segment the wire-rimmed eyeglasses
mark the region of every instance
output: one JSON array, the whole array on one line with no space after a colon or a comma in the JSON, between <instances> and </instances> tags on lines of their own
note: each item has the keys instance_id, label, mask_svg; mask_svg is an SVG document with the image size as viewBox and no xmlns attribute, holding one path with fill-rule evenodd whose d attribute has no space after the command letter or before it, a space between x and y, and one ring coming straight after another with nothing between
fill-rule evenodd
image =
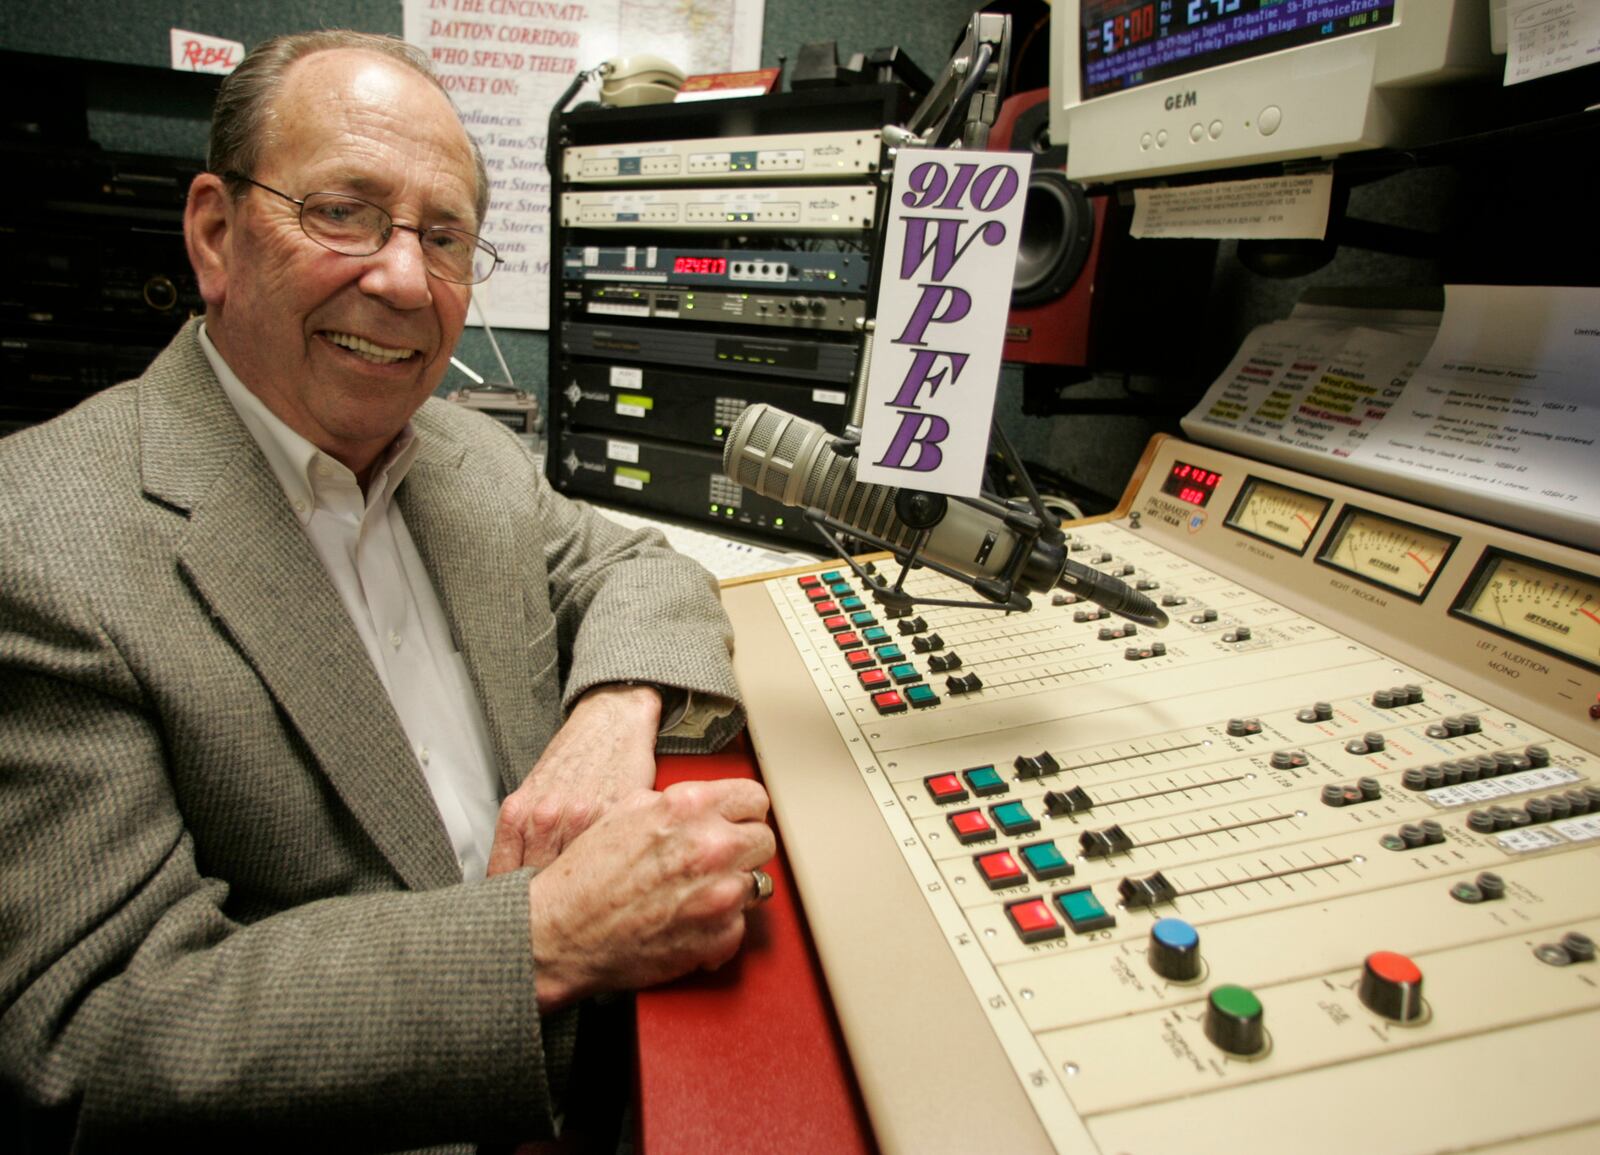
<instances>
[{"instance_id":1,"label":"wire-rimmed eyeglasses","mask_svg":"<svg viewBox=\"0 0 1600 1155\"><path fill-rule=\"evenodd\" d=\"M373 255L382 249L397 228L417 234L427 272L441 280L468 285L484 282L501 261L493 245L471 232L443 226L422 227L398 224L384 208L360 198L332 192L313 192L299 199L234 170L222 174L225 180L240 181L273 194L298 207L300 227L307 237L333 252L356 257Z\"/></svg>"}]
</instances>

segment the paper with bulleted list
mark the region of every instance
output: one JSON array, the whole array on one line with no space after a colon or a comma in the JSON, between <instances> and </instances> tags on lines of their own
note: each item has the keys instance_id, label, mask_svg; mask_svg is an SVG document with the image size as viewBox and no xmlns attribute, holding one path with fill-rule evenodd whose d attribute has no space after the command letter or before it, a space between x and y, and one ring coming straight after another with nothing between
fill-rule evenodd
<instances>
[{"instance_id":1,"label":"paper with bulleted list","mask_svg":"<svg viewBox=\"0 0 1600 1155\"><path fill-rule=\"evenodd\" d=\"M1182 425L1189 437L1209 444L1588 548L1600 548L1600 319L1600 288L1447 286L1444 314L1317 307L1299 307L1289 319L1257 327Z\"/></svg>"}]
</instances>

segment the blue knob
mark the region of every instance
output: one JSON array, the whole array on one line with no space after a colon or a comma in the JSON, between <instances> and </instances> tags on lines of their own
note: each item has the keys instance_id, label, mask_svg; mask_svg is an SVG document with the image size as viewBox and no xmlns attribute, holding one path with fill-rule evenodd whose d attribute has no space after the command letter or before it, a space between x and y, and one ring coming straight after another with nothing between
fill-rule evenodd
<instances>
[{"instance_id":1,"label":"blue knob","mask_svg":"<svg viewBox=\"0 0 1600 1155\"><path fill-rule=\"evenodd\" d=\"M1147 952L1148 963L1156 973L1172 981L1185 982L1199 977L1201 970L1198 933L1192 925L1181 919L1168 917L1160 920L1152 926Z\"/></svg>"}]
</instances>

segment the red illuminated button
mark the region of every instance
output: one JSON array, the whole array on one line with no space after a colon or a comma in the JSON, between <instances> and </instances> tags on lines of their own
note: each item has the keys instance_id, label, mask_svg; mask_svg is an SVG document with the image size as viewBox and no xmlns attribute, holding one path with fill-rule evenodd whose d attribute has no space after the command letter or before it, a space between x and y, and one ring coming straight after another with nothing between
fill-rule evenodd
<instances>
[{"instance_id":1,"label":"red illuminated button","mask_svg":"<svg viewBox=\"0 0 1600 1155\"><path fill-rule=\"evenodd\" d=\"M999 850L974 857L974 863L991 889L996 890L1025 883L1026 876L1010 850Z\"/></svg>"},{"instance_id":2,"label":"red illuminated button","mask_svg":"<svg viewBox=\"0 0 1600 1155\"><path fill-rule=\"evenodd\" d=\"M830 600L815 602L813 607L821 618L839 614L839 607L837 602Z\"/></svg>"},{"instance_id":3,"label":"red illuminated button","mask_svg":"<svg viewBox=\"0 0 1600 1155\"><path fill-rule=\"evenodd\" d=\"M904 712L907 708L903 699L897 691L890 689L872 695L872 702L880 714L890 714Z\"/></svg>"},{"instance_id":4,"label":"red illuminated button","mask_svg":"<svg viewBox=\"0 0 1600 1155\"><path fill-rule=\"evenodd\" d=\"M1006 906L1006 914L1022 941L1032 943L1064 937L1065 931L1053 916L1043 899L1030 899Z\"/></svg>"},{"instance_id":5,"label":"red illuminated button","mask_svg":"<svg viewBox=\"0 0 1600 1155\"><path fill-rule=\"evenodd\" d=\"M1425 1006L1422 999L1422 971L1410 958L1394 952L1378 951L1366 957L1358 993L1363 1004L1370 1010L1390 1020L1403 1023L1416 1021L1425 1015Z\"/></svg>"},{"instance_id":6,"label":"red illuminated button","mask_svg":"<svg viewBox=\"0 0 1600 1155\"><path fill-rule=\"evenodd\" d=\"M862 644L858 634L854 632L845 632L834 635L834 639L840 651L860 648Z\"/></svg>"},{"instance_id":7,"label":"red illuminated button","mask_svg":"<svg viewBox=\"0 0 1600 1155\"><path fill-rule=\"evenodd\" d=\"M931 799L940 805L966 801L971 797L956 774L947 772L926 777L923 781Z\"/></svg>"},{"instance_id":8,"label":"red illuminated button","mask_svg":"<svg viewBox=\"0 0 1600 1155\"><path fill-rule=\"evenodd\" d=\"M852 669L858 670L876 665L875 660L870 652L859 649L850 652L845 655L847 663Z\"/></svg>"},{"instance_id":9,"label":"red illuminated button","mask_svg":"<svg viewBox=\"0 0 1600 1155\"><path fill-rule=\"evenodd\" d=\"M959 843L965 844L992 840L997 836L985 815L980 810L966 810L950 814L947 820Z\"/></svg>"},{"instance_id":10,"label":"red illuminated button","mask_svg":"<svg viewBox=\"0 0 1600 1155\"><path fill-rule=\"evenodd\" d=\"M875 667L870 669L865 669L858 673L858 678L863 688L870 690L877 689L888 685L888 675L882 670Z\"/></svg>"},{"instance_id":11,"label":"red illuminated button","mask_svg":"<svg viewBox=\"0 0 1600 1155\"><path fill-rule=\"evenodd\" d=\"M849 628L849 623L847 618L841 615L824 618L822 623L827 630L831 633L841 633L845 631Z\"/></svg>"},{"instance_id":12,"label":"red illuminated button","mask_svg":"<svg viewBox=\"0 0 1600 1155\"><path fill-rule=\"evenodd\" d=\"M810 589L819 587L821 584L820 578L816 575L802 575L797 580L797 584L803 589Z\"/></svg>"},{"instance_id":13,"label":"red illuminated button","mask_svg":"<svg viewBox=\"0 0 1600 1155\"><path fill-rule=\"evenodd\" d=\"M823 587L817 586L806 590L806 595L811 602L818 602L830 599L830 592Z\"/></svg>"}]
</instances>

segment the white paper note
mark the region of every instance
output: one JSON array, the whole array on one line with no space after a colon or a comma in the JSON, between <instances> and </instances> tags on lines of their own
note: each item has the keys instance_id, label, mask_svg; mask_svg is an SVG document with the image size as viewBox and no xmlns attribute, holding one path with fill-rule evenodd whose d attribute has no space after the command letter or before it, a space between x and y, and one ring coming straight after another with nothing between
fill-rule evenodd
<instances>
[{"instance_id":1,"label":"white paper note","mask_svg":"<svg viewBox=\"0 0 1600 1155\"><path fill-rule=\"evenodd\" d=\"M1257 328L1182 425L1189 436L1221 447L1595 550L1600 543L1600 288L1449 286L1446 310L1437 327L1389 319L1301 315Z\"/></svg>"}]
</instances>

